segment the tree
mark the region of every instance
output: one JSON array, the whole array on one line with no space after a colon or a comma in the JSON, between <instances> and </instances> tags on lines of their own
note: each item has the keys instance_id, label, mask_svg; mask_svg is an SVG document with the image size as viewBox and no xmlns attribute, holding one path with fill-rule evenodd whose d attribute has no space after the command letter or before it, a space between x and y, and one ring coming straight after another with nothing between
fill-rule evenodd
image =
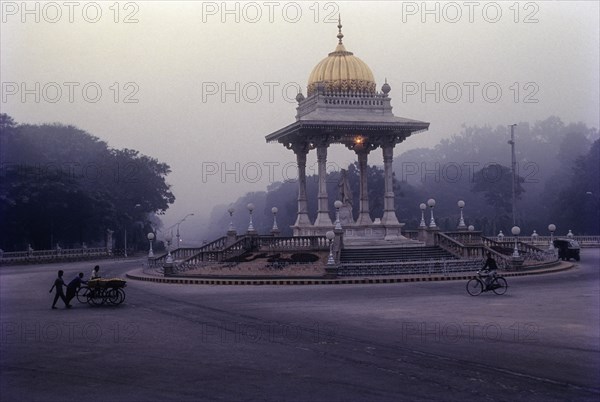
<instances>
[{"instance_id":1,"label":"tree","mask_svg":"<svg viewBox=\"0 0 600 402\"><path fill-rule=\"evenodd\" d=\"M491 164L478 171L474 175L474 182L471 190L476 193L483 193L485 200L494 209L494 218L492 221L494 234L498 226L506 230L509 222L512 209L512 190L513 176L510 168L497 164ZM521 195L524 191L522 184L525 180L517 174L515 190L516 199L520 199Z\"/></svg>"},{"instance_id":2,"label":"tree","mask_svg":"<svg viewBox=\"0 0 600 402\"><path fill-rule=\"evenodd\" d=\"M102 242L106 229L129 231L145 243L144 233L149 230L154 214L162 214L175 199L165 178L170 172L169 166L134 150L117 150L109 148L105 142L75 127L56 124L32 125L16 125L10 116L0 114L1 146L0 154L2 165L0 176L0 220L4 226L0 236L0 248L7 250L24 249L29 242L35 248L53 248L59 242L63 247L84 243Z\"/></svg>"}]
</instances>

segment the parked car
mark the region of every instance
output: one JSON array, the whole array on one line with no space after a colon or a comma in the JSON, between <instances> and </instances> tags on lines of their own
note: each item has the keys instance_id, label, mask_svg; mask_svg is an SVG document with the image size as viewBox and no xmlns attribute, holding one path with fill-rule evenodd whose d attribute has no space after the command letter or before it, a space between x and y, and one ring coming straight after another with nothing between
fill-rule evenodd
<instances>
[{"instance_id":1,"label":"parked car","mask_svg":"<svg viewBox=\"0 0 600 402\"><path fill-rule=\"evenodd\" d=\"M558 255L560 259L568 261L571 257L577 261L580 261L580 246L578 242L572 239L555 239L553 242L554 247L558 249Z\"/></svg>"}]
</instances>

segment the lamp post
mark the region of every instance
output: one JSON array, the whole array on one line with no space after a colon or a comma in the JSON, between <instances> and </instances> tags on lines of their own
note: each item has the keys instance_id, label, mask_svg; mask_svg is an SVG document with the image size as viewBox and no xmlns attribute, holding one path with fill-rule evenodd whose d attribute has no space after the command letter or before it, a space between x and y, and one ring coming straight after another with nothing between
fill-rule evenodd
<instances>
[{"instance_id":1,"label":"lamp post","mask_svg":"<svg viewBox=\"0 0 600 402\"><path fill-rule=\"evenodd\" d=\"M231 232L235 231L234 224L233 226L233 221L232 217L235 210L233 207L230 207L228 210L228 212L230 216L230 222L228 231Z\"/></svg>"},{"instance_id":2,"label":"lamp post","mask_svg":"<svg viewBox=\"0 0 600 402\"><path fill-rule=\"evenodd\" d=\"M255 207L253 203L249 203L248 205L247 203L247 208L249 211L249 220L248 233L251 234L255 232L255 230L253 224L253 211Z\"/></svg>"},{"instance_id":3,"label":"lamp post","mask_svg":"<svg viewBox=\"0 0 600 402\"><path fill-rule=\"evenodd\" d=\"M165 237L165 239L167 242L167 252L166 262L167 264L171 264L173 263L173 259L171 253L171 244L173 237L173 236L171 232L168 232Z\"/></svg>"},{"instance_id":4,"label":"lamp post","mask_svg":"<svg viewBox=\"0 0 600 402\"><path fill-rule=\"evenodd\" d=\"M518 236L520 233L520 228L517 226L513 226L511 230L512 233L515 238L514 248L513 252L512 257L517 258L519 258L520 257L518 249Z\"/></svg>"},{"instance_id":5,"label":"lamp post","mask_svg":"<svg viewBox=\"0 0 600 402\"><path fill-rule=\"evenodd\" d=\"M426 228L427 226L424 217L424 211L426 210L427 206L425 203L421 203L419 206L419 207L421 211L421 219L419 227L422 228Z\"/></svg>"},{"instance_id":6,"label":"lamp post","mask_svg":"<svg viewBox=\"0 0 600 402\"><path fill-rule=\"evenodd\" d=\"M556 225L552 224L548 225L548 230L549 230L551 235L548 249L550 250L554 250L553 241L553 233L554 233L556 229Z\"/></svg>"},{"instance_id":7,"label":"lamp post","mask_svg":"<svg viewBox=\"0 0 600 402\"><path fill-rule=\"evenodd\" d=\"M279 231L276 219L277 211L278 213L278 208L276 207L272 207L271 211L273 215L273 226L271 231L273 235L273 236L277 236L277 234L281 231Z\"/></svg>"},{"instance_id":8,"label":"lamp post","mask_svg":"<svg viewBox=\"0 0 600 402\"><path fill-rule=\"evenodd\" d=\"M430 221L429 228L437 228L434 218L433 212L433 208L434 208L436 203L434 199L430 199L427 201L427 205L430 207L431 213L431 217Z\"/></svg>"},{"instance_id":9,"label":"lamp post","mask_svg":"<svg viewBox=\"0 0 600 402\"><path fill-rule=\"evenodd\" d=\"M334 232L332 231L327 231L326 233L326 237L329 242L329 250L330 252L328 258L327 264L328 266L335 265L335 261L333 255L333 240L335 236Z\"/></svg>"},{"instance_id":10,"label":"lamp post","mask_svg":"<svg viewBox=\"0 0 600 402\"><path fill-rule=\"evenodd\" d=\"M149 258L154 257L153 248L153 241L155 237L154 233L150 232L147 234L147 238L149 241L149 251L148 256Z\"/></svg>"},{"instance_id":11,"label":"lamp post","mask_svg":"<svg viewBox=\"0 0 600 402\"><path fill-rule=\"evenodd\" d=\"M340 220L340 212L339 214L340 209L343 205L342 201L338 200L337 199L334 203L334 207L336 208L336 213L335 230L342 230L342 228Z\"/></svg>"},{"instance_id":12,"label":"lamp post","mask_svg":"<svg viewBox=\"0 0 600 402\"><path fill-rule=\"evenodd\" d=\"M180 225L187 217L195 215L193 213L189 213L176 224L177 227L176 232L177 244L177 248L181 247L180 246L180 236L179 229Z\"/></svg>"},{"instance_id":13,"label":"lamp post","mask_svg":"<svg viewBox=\"0 0 600 402\"><path fill-rule=\"evenodd\" d=\"M516 225L516 165L515 142L515 128L517 124L510 125L511 131L511 138L508 142L511 146L511 159L512 181L512 215L513 225Z\"/></svg>"},{"instance_id":14,"label":"lamp post","mask_svg":"<svg viewBox=\"0 0 600 402\"><path fill-rule=\"evenodd\" d=\"M464 220L463 213L463 208L465 207L465 203L463 200L459 200L457 204L460 209L460 218L458 226L458 230L464 230L466 227Z\"/></svg>"}]
</instances>

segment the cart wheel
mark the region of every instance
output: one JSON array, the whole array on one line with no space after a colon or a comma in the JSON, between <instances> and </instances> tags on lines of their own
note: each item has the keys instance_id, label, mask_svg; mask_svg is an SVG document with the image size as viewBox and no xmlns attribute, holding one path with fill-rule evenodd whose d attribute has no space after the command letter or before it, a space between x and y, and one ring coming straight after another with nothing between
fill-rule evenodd
<instances>
[{"instance_id":1,"label":"cart wheel","mask_svg":"<svg viewBox=\"0 0 600 402\"><path fill-rule=\"evenodd\" d=\"M87 286L83 286L79 288L77 292L77 300L81 303L87 303L90 291L90 290Z\"/></svg>"},{"instance_id":2,"label":"cart wheel","mask_svg":"<svg viewBox=\"0 0 600 402\"><path fill-rule=\"evenodd\" d=\"M121 288L117 289L117 290L119 294L119 300L118 304L120 304L124 302L126 295L123 289Z\"/></svg>"},{"instance_id":3,"label":"cart wheel","mask_svg":"<svg viewBox=\"0 0 600 402\"><path fill-rule=\"evenodd\" d=\"M94 306L99 306L105 303L105 294L104 289L95 289L90 292L89 300L88 298L90 304Z\"/></svg>"}]
</instances>

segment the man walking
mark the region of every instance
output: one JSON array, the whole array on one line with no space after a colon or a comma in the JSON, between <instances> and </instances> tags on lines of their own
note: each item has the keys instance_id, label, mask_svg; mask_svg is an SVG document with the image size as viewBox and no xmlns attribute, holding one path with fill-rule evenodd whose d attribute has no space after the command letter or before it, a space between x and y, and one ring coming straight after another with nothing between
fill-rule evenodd
<instances>
[{"instance_id":1,"label":"man walking","mask_svg":"<svg viewBox=\"0 0 600 402\"><path fill-rule=\"evenodd\" d=\"M62 277L64 273L63 270L59 270L57 279L55 279L54 284L48 293L52 293L55 287L56 288L56 292L52 306L52 309L57 309L56 304L59 298L65 303L65 308L70 308L71 306L67 301L63 292L63 286L66 286Z\"/></svg>"}]
</instances>

